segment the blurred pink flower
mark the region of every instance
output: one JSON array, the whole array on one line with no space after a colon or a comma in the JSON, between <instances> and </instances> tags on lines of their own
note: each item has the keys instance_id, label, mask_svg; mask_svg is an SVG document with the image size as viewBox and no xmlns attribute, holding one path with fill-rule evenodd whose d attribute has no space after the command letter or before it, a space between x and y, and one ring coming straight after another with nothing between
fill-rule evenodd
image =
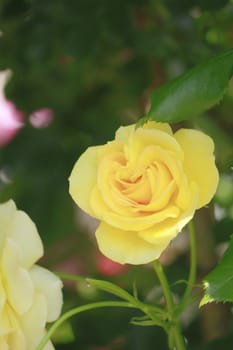
<instances>
[{"instance_id":1,"label":"blurred pink flower","mask_svg":"<svg viewBox=\"0 0 233 350\"><path fill-rule=\"evenodd\" d=\"M53 113L52 109L47 108L43 108L32 112L33 113L29 116L29 120L32 126L36 128L44 128L48 126L49 126L53 119Z\"/></svg>"},{"instance_id":2,"label":"blurred pink flower","mask_svg":"<svg viewBox=\"0 0 233 350\"><path fill-rule=\"evenodd\" d=\"M119 263L115 262L101 254L98 254L96 260L96 265L97 271L103 275L108 276L116 276L124 272L128 269L128 265L123 265Z\"/></svg>"},{"instance_id":3,"label":"blurred pink flower","mask_svg":"<svg viewBox=\"0 0 233 350\"><path fill-rule=\"evenodd\" d=\"M23 125L23 113L16 108L14 104L10 101L6 99L4 91L6 85L11 75L11 70L5 70L0 72L0 147L4 146L12 140L19 130Z\"/></svg>"}]
</instances>

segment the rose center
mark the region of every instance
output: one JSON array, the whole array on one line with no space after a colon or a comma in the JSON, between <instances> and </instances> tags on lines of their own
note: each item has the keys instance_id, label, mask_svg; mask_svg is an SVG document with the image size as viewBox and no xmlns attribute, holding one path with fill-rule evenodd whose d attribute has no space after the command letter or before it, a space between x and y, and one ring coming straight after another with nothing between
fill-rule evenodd
<instances>
[{"instance_id":1,"label":"rose center","mask_svg":"<svg viewBox=\"0 0 233 350\"><path fill-rule=\"evenodd\" d=\"M136 168L136 171L131 171L130 167L126 165L122 169L118 171L116 178L115 184L117 188L120 192L122 196L126 197L133 207L140 205L145 206L155 201L165 193L166 193L168 187L172 181L172 177L170 172L168 168L163 163L154 161L153 163L143 169Z\"/></svg>"}]
</instances>

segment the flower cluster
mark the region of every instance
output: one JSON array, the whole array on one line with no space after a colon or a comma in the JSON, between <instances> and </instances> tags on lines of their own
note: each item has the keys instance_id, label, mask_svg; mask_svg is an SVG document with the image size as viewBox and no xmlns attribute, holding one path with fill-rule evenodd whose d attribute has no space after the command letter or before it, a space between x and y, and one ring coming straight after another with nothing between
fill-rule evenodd
<instances>
[{"instance_id":1,"label":"flower cluster","mask_svg":"<svg viewBox=\"0 0 233 350\"><path fill-rule=\"evenodd\" d=\"M117 130L115 140L104 145L88 148L77 161L70 176L70 193L76 203L85 211L92 216L101 221L96 233L97 241L100 249L105 256L119 263L142 264L147 263L159 257L169 243L193 217L195 210L206 205L214 195L218 182L218 175L213 154L214 146L212 139L200 131L189 129L181 129L174 133L168 124L150 121L138 128L133 125L121 127Z\"/></svg>"},{"instance_id":2,"label":"flower cluster","mask_svg":"<svg viewBox=\"0 0 233 350\"><path fill-rule=\"evenodd\" d=\"M43 246L35 225L27 215L27 214L17 209L13 201L11 200L6 203L0 205L0 223L1 227L0 246L0 350L33 350L39 342L46 332L45 327L47 322L51 322L57 319L60 313L62 304L61 281L51 272L35 264L38 259L43 255ZM43 349L50 350L55 349L50 341Z\"/></svg>"}]
</instances>

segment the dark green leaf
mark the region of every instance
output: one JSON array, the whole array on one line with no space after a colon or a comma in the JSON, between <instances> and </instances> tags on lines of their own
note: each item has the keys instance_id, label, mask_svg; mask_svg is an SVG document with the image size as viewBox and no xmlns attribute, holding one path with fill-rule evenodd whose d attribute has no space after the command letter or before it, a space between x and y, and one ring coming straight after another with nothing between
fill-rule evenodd
<instances>
[{"instance_id":1,"label":"dark green leaf","mask_svg":"<svg viewBox=\"0 0 233 350\"><path fill-rule=\"evenodd\" d=\"M201 306L213 301L222 302L233 302L233 238L232 236L229 246L224 255L218 266L205 277L204 282L205 294L201 301L200 306Z\"/></svg>"},{"instance_id":2,"label":"dark green leaf","mask_svg":"<svg viewBox=\"0 0 233 350\"><path fill-rule=\"evenodd\" d=\"M207 11L215 11L219 10L225 6L230 1L228 0L221 0L223 1L215 0L204 0L206 1L199 0L198 3L198 4L202 10Z\"/></svg>"},{"instance_id":3,"label":"dark green leaf","mask_svg":"<svg viewBox=\"0 0 233 350\"><path fill-rule=\"evenodd\" d=\"M138 123L139 126L148 120L153 120L163 122L177 122L190 119L202 113L220 101L224 94L227 88L228 82L233 72L233 51L232 49L211 59L204 63L195 67L181 76L166 84L154 91L151 96L151 108L147 115L140 119Z\"/></svg>"}]
</instances>

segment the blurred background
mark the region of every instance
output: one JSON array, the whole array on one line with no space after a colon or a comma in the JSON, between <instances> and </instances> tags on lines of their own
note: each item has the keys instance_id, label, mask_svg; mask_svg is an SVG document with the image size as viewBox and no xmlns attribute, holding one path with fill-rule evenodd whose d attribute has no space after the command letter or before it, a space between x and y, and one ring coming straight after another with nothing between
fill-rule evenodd
<instances>
[{"instance_id":1,"label":"blurred background","mask_svg":"<svg viewBox=\"0 0 233 350\"><path fill-rule=\"evenodd\" d=\"M134 267L118 265L103 257L96 246L94 235L96 224L77 209L68 193L68 178L75 161L88 146L102 144L114 137L115 130L120 126L136 122L145 112L150 94L154 89L214 55L233 47L233 1L221 0L194 1L150 0L0 0L0 11L0 95L0 202L13 198L19 208L27 212L36 223L45 246L44 265L55 271L78 274L110 280L131 291L135 281L140 297L148 302L160 301L161 291L150 265ZM233 82L231 82L222 102L203 116L177 126L200 128L213 137L216 144L216 157L221 176L219 188L212 205L199 211L195 218L198 231L198 284L215 265L223 252L233 231L233 192L232 179L233 141ZM134 350L151 349L168 350L166 338L162 330L152 327L140 327L129 324L130 318L141 314L133 311L107 309L88 312L75 317L59 329L54 338L57 350ZM182 321L189 349L210 350L233 348L233 325L231 305L210 304L198 311L198 302L183 315ZM186 278L188 271L189 245L185 231L161 257L171 283ZM85 285L66 283L64 293L65 298L64 311L73 306L93 301L113 298ZM184 287L183 283L172 286L178 301Z\"/></svg>"}]
</instances>

